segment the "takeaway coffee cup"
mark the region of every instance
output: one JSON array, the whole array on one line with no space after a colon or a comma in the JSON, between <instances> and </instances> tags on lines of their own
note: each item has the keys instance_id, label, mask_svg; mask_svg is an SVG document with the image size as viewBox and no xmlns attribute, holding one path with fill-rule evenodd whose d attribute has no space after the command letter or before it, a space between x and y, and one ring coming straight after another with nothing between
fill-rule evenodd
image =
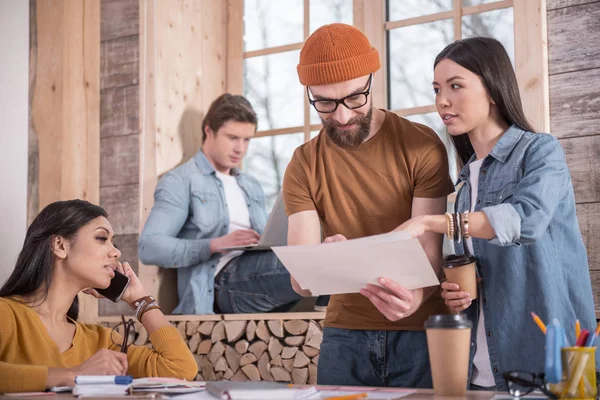
<instances>
[{"instance_id":1,"label":"takeaway coffee cup","mask_svg":"<svg viewBox=\"0 0 600 400\"><path fill-rule=\"evenodd\" d=\"M477 299L476 261L474 257L469 255L449 255L444 258L442 265L448 282L458 284L461 291L469 292L471 299Z\"/></svg>"},{"instance_id":2,"label":"takeaway coffee cup","mask_svg":"<svg viewBox=\"0 0 600 400\"><path fill-rule=\"evenodd\" d=\"M465 396L468 383L468 372L472 323L462 314L449 314L447 315L431 315L425 323L429 356L435 395L446 396Z\"/></svg>"}]
</instances>

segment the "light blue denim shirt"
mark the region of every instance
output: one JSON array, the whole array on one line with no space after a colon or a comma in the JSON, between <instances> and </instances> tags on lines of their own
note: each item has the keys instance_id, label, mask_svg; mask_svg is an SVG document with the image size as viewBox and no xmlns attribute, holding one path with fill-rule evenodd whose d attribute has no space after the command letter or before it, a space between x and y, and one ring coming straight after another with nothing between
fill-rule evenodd
<instances>
[{"instance_id":1,"label":"light blue denim shirt","mask_svg":"<svg viewBox=\"0 0 600 400\"><path fill-rule=\"evenodd\" d=\"M556 317L565 328L569 343L575 344L574 323L579 318L583 327L591 330L596 326L595 311L586 251L578 225L572 182L562 147L556 138L547 134L526 132L513 125L505 132L481 166L475 210L484 212L497 235L494 240L473 239L474 254L478 260L478 274L482 279L479 289L479 295L483 302L484 322L492 368L497 388L501 390L506 389L501 373L511 371L544 372L544 336L530 316L530 312L536 312L546 324ZM471 207L470 170L468 164L460 172L459 181L463 184L457 193L456 212L463 212ZM471 359L476 348L476 335L479 313L479 301L474 301L466 312L474 323L472 334ZM464 254L464 243L454 243L457 254Z\"/></svg>"},{"instance_id":2,"label":"light blue denim shirt","mask_svg":"<svg viewBox=\"0 0 600 400\"><path fill-rule=\"evenodd\" d=\"M229 213L222 182L216 176L214 167L207 160L203 152L199 151L189 161L165 174L158 183L154 195L154 204L140 237L138 245L139 258L145 264L177 269L177 282L179 303L173 313L178 314L213 314L215 268L221 255L220 253L210 254L210 239L228 234L229 224ZM262 234L267 218L264 193L258 181L234 168L232 172L245 195L252 229Z\"/></svg>"}]
</instances>

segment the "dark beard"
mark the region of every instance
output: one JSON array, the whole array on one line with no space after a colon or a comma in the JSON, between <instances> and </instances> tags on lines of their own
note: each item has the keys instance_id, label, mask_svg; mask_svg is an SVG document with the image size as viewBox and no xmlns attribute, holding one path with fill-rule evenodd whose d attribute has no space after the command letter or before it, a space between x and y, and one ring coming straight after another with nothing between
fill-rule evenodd
<instances>
[{"instance_id":1,"label":"dark beard","mask_svg":"<svg viewBox=\"0 0 600 400\"><path fill-rule=\"evenodd\" d=\"M323 126L327 135L332 141L336 145L344 149L350 149L350 150L358 148L365 140L369 135L372 118L373 108L372 105L366 114L356 116L350 119L345 125L357 125L357 128L353 131L342 131L337 128L343 125L334 119L322 120Z\"/></svg>"}]
</instances>

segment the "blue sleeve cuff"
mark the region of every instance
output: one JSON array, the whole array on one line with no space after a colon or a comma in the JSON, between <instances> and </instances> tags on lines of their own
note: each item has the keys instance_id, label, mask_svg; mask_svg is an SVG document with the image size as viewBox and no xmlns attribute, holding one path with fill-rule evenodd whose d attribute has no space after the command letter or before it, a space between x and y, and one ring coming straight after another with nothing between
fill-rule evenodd
<instances>
[{"instance_id":1,"label":"blue sleeve cuff","mask_svg":"<svg viewBox=\"0 0 600 400\"><path fill-rule=\"evenodd\" d=\"M520 246L521 218L515 209L512 204L504 203L489 207L486 207L482 209L489 221L497 237L489 241L492 244L500 246Z\"/></svg>"},{"instance_id":2,"label":"blue sleeve cuff","mask_svg":"<svg viewBox=\"0 0 600 400\"><path fill-rule=\"evenodd\" d=\"M211 239L198 239L196 240L192 240L187 243L187 248L189 257L184 257L184 261L185 267L190 266L196 264L200 262L204 262L211 257L210 248L210 243Z\"/></svg>"}]
</instances>

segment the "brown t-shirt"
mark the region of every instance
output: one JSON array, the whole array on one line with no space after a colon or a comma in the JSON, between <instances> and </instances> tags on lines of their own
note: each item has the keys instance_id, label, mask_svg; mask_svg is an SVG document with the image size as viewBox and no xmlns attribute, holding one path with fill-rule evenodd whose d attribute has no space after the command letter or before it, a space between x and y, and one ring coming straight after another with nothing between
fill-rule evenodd
<instances>
[{"instance_id":1,"label":"brown t-shirt","mask_svg":"<svg viewBox=\"0 0 600 400\"><path fill-rule=\"evenodd\" d=\"M303 211L316 210L319 216L324 237L341 234L351 239L389 232L411 218L412 199L416 197L435 198L446 196L453 192L454 188L449 177L447 154L443 143L431 129L423 125L413 123L385 110L385 119L379 131L369 140L354 150L343 149L333 143L323 131L315 138L297 148L286 170L283 186L283 193L287 216ZM422 330L424 322L429 315L448 312L438 289L411 317L394 322L385 318L368 299L360 294L331 295L324 324L329 327L363 330Z\"/></svg>"}]
</instances>

